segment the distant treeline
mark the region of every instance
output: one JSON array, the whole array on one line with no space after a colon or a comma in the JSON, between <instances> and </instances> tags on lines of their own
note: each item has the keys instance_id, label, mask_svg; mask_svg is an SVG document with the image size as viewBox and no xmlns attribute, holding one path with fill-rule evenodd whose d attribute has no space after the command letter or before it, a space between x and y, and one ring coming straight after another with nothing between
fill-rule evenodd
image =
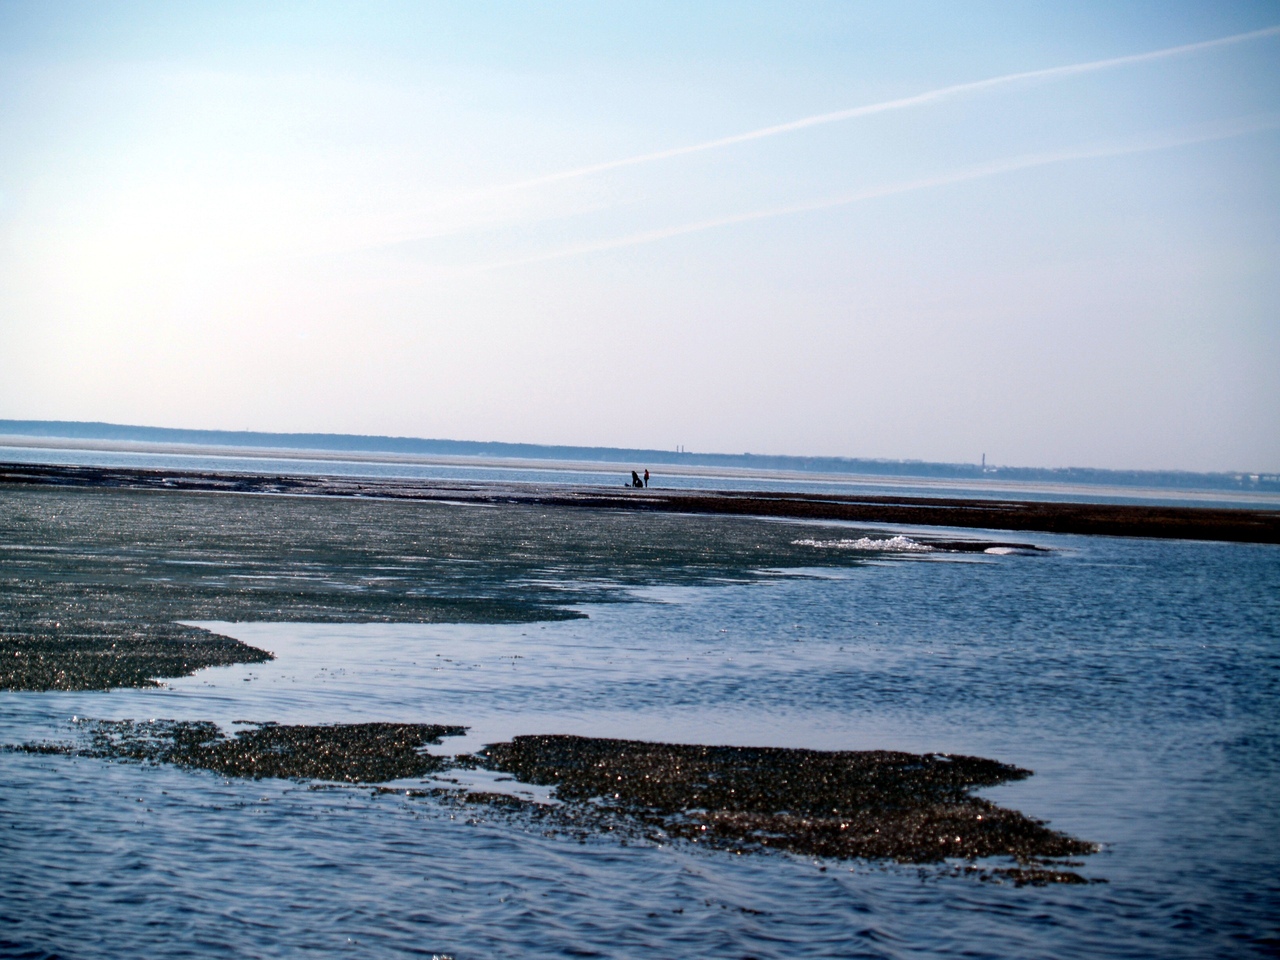
<instances>
[{"instance_id":1,"label":"distant treeline","mask_svg":"<svg viewBox=\"0 0 1280 960\"><path fill-rule=\"evenodd\" d=\"M681 452L662 450L428 439L319 433L273 433L246 431L195 430L110 424L95 422L0 420L0 434L51 438L259 448L299 449L336 452L590 461L644 465L680 465L900 477L976 480L988 479L1187 489L1280 492L1280 474L1212 473L1071 468L1001 467L976 464L854 458Z\"/></svg>"}]
</instances>

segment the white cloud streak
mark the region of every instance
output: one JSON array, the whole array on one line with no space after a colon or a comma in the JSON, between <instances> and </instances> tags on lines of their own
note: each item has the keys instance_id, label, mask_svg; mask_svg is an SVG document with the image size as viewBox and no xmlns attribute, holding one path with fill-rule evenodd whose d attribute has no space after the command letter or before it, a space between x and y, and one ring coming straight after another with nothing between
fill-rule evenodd
<instances>
[{"instance_id":1,"label":"white cloud streak","mask_svg":"<svg viewBox=\"0 0 1280 960\"><path fill-rule=\"evenodd\" d=\"M512 191L574 179L628 167L666 160L793 132L817 126L926 105L1007 86L1066 78L1133 65L1188 55L1263 39L1280 35L1280 25L1220 38L1135 54L1075 64L1014 73L981 80L957 84L906 97L812 116L698 143L580 167L491 188L483 193Z\"/></svg>"},{"instance_id":2,"label":"white cloud streak","mask_svg":"<svg viewBox=\"0 0 1280 960\"><path fill-rule=\"evenodd\" d=\"M1107 158L1155 151L1226 139L1280 128L1280 114L1266 114L1231 121L1136 142L1100 145L1061 151L1031 154L969 167L949 173L876 187L845 195L809 202L769 208L662 228L598 242L561 248L540 254L486 264L478 268L487 271L585 255L661 241L708 230L767 219L833 209L875 199L971 181L1032 168L1074 161Z\"/></svg>"}]
</instances>

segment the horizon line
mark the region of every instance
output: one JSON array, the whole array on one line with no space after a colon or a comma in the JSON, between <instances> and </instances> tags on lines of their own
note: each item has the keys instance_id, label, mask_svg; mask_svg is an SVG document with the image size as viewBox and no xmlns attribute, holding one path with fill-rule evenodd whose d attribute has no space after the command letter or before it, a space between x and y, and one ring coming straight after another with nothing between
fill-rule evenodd
<instances>
[{"instance_id":1,"label":"horizon line","mask_svg":"<svg viewBox=\"0 0 1280 960\"><path fill-rule=\"evenodd\" d=\"M57 426L66 425L175 433L254 435L265 437L327 437L408 442L609 451L656 454L693 458L752 458L800 461L836 461L854 464L913 465L937 467L978 468L981 461L932 460L916 457L883 457L818 454L694 451L665 448L520 441L451 439L385 434L339 433L328 431L280 431L249 429L174 427L92 420L69 420L22 418L0 418L0 439L13 438L153 444L159 446L199 446L178 441L169 442L102 437L72 436L38 433L5 433L5 426L25 424ZM1261 470L1222 469L1214 470L1162 467L1035 466L987 463L986 469L1053 472L1081 471L1111 474L1154 474L1233 478L1280 478L1280 472ZM394 451L359 450L347 451L336 448L313 448L296 447L287 449L316 452L386 454ZM234 444L205 443L235 449ZM269 450L273 448L263 446L256 449Z\"/></svg>"}]
</instances>

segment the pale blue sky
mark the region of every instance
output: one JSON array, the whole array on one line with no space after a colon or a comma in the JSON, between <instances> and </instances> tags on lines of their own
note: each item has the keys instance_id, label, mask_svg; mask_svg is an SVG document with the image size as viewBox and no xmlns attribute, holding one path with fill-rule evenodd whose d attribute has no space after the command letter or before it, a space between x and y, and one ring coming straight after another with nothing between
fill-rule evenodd
<instances>
[{"instance_id":1,"label":"pale blue sky","mask_svg":"<svg viewBox=\"0 0 1280 960\"><path fill-rule=\"evenodd\" d=\"M781 453L1115 467L1280 470L1280 29L1280 3L504 4L0 3L0 417L98 420L184 427L317 431Z\"/></svg>"}]
</instances>

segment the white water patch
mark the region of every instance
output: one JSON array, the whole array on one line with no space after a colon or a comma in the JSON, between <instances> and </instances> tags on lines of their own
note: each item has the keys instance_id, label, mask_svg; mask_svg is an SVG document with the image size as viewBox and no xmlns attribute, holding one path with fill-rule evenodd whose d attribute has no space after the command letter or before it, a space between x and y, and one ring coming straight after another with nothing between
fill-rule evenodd
<instances>
[{"instance_id":1,"label":"white water patch","mask_svg":"<svg viewBox=\"0 0 1280 960\"><path fill-rule=\"evenodd\" d=\"M809 538L792 541L793 545L810 546L823 549L833 549L888 552L934 552L935 548L918 542L906 536L898 535L888 538L879 538L863 537L856 539L840 539L822 540Z\"/></svg>"}]
</instances>

